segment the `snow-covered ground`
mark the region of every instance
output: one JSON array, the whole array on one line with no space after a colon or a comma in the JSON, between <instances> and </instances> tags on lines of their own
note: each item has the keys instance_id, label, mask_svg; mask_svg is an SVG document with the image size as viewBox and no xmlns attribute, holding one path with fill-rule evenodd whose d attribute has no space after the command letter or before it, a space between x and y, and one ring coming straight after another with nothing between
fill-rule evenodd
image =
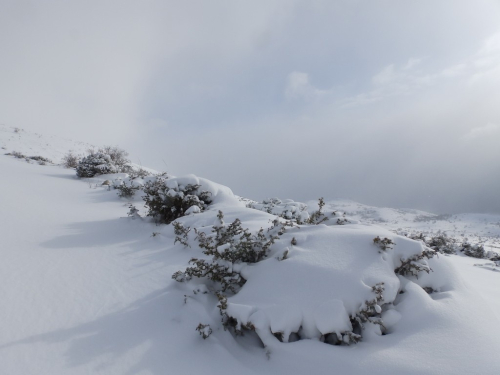
<instances>
[{"instance_id":1,"label":"snow-covered ground","mask_svg":"<svg viewBox=\"0 0 500 375\"><path fill-rule=\"evenodd\" d=\"M430 265L432 273L420 272L417 277L394 272L402 261L422 252L422 243L396 235L392 230L446 231L454 235L488 239L493 247L498 236L498 215L458 215L446 218L412 210L377 209L346 201L327 202L327 208L345 212L349 222L339 226L334 219L319 225L290 226L271 246L267 257L257 263L232 265L248 281L234 294L228 292L226 313L242 325L251 324L255 330L239 336L223 328L217 299L211 291L217 284L194 278L186 283L172 280L173 273L185 270L191 257L212 260L198 246L194 230L187 235L191 248L175 242L173 225L155 224L150 218L128 218L129 204L135 204L144 216L140 193L131 199L119 198L114 190L100 184L112 175L78 180L74 171L55 165L30 164L10 156L0 155L0 171L2 176L0 229L2 260L0 267L0 374L51 374L324 374L500 374L500 328L499 267L490 261L454 255L414 261L423 269ZM204 211L178 219L183 225L210 234L213 225L221 225L216 213L224 211L224 229L237 218L252 232L270 227L275 215L246 207L246 202L233 195L230 189L200 178L201 187L212 192L213 203ZM0 143L11 151L27 152L56 159L75 146L53 138L53 144L60 144L59 155L38 143L11 130L0 134ZM323 342L354 329L348 315L358 314L373 299L371 319L381 319L384 327L368 322L362 332L362 342L350 345L330 345ZM372 242L375 236L394 240L393 248L382 250ZM201 323L210 326L212 332L205 341L195 329ZM371 288L384 282L379 300ZM190 178L170 179L169 184L179 186ZM227 247L221 246L217 250L220 255Z\"/></svg>"}]
</instances>

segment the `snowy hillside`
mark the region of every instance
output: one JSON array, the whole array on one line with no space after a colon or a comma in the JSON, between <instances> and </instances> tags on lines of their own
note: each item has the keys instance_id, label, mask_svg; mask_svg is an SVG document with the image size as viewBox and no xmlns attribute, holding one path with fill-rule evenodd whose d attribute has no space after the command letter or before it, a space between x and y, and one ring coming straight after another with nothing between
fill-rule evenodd
<instances>
[{"instance_id":1,"label":"snowy hillside","mask_svg":"<svg viewBox=\"0 0 500 375\"><path fill-rule=\"evenodd\" d=\"M60 163L63 156L71 150L76 154L84 155L88 149L94 148L95 146L82 142L66 139L53 135L45 135L34 133L18 128L10 127L0 124L0 146L2 154L14 152L19 152L27 156L41 156L49 159L55 163Z\"/></svg>"},{"instance_id":2,"label":"snowy hillside","mask_svg":"<svg viewBox=\"0 0 500 375\"><path fill-rule=\"evenodd\" d=\"M444 233L450 237L461 239L467 238L471 243L481 243L489 250L500 252L500 215L490 214L473 214L467 213L452 215L439 215L417 210L405 209L379 208L365 205L355 202L345 200L327 201L327 205L330 209L344 212L348 215L363 222L382 226L400 233L422 233L430 235L436 235L440 233ZM309 202L309 206L314 206L314 202Z\"/></svg>"},{"instance_id":3,"label":"snowy hillside","mask_svg":"<svg viewBox=\"0 0 500 375\"><path fill-rule=\"evenodd\" d=\"M290 201L254 202L235 196L230 188L193 175L178 177L138 170L77 179L74 169L27 163L8 155L0 155L0 169L6 182L2 184L0 225L3 260L0 264L0 374L321 374L331 372L350 374L500 374L500 310L498 261L437 253L419 241L394 233L412 229L422 232L450 231L450 235L487 239L492 249L499 235L498 216L460 215L445 218L419 211L372 208L348 201L327 202L324 207ZM7 152L18 151L56 159L71 149L78 153L87 145L41 137L18 137L17 131L2 129L0 141Z\"/></svg>"}]
</instances>

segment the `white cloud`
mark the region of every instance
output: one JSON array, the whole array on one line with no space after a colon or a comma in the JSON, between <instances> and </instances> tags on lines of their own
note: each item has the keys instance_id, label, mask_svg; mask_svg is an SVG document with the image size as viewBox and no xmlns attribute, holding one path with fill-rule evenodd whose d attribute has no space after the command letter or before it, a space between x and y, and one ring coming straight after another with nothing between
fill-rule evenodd
<instances>
[{"instance_id":1,"label":"white cloud","mask_svg":"<svg viewBox=\"0 0 500 375\"><path fill-rule=\"evenodd\" d=\"M455 77L464 74L467 67L467 65L463 63L455 65L449 67L442 70L441 74L446 77Z\"/></svg>"},{"instance_id":2,"label":"white cloud","mask_svg":"<svg viewBox=\"0 0 500 375\"><path fill-rule=\"evenodd\" d=\"M461 138L465 140L471 140L480 139L493 136L497 136L500 137L500 124L489 123L486 125L481 127L477 127L473 128Z\"/></svg>"},{"instance_id":3,"label":"white cloud","mask_svg":"<svg viewBox=\"0 0 500 375\"><path fill-rule=\"evenodd\" d=\"M392 64L387 66L380 72L372 78L372 83L376 85L384 85L392 83L398 78L398 74L395 71L395 66L396 65Z\"/></svg>"},{"instance_id":4,"label":"white cloud","mask_svg":"<svg viewBox=\"0 0 500 375\"><path fill-rule=\"evenodd\" d=\"M316 99L329 93L327 90L322 90L318 89L311 84L307 73L295 71L289 74L287 80L287 84L285 90L285 97L288 99L295 99L300 98L308 100Z\"/></svg>"}]
</instances>

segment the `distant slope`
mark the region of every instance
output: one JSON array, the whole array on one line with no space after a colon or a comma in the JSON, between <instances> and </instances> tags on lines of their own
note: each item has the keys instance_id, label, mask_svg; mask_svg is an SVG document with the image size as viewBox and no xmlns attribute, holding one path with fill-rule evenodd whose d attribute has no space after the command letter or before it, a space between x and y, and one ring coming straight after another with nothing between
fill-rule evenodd
<instances>
[{"instance_id":1,"label":"distant slope","mask_svg":"<svg viewBox=\"0 0 500 375\"><path fill-rule=\"evenodd\" d=\"M0 125L0 147L3 154L10 152L17 151L22 153L27 156L42 156L49 159L55 163L60 163L62 158L67 152L71 150L76 154L84 154L88 149L95 148L93 145L83 142L63 138L53 135L44 135L27 131L17 128L9 127L4 125Z\"/></svg>"},{"instance_id":2,"label":"distant slope","mask_svg":"<svg viewBox=\"0 0 500 375\"><path fill-rule=\"evenodd\" d=\"M327 202L326 207L332 210L337 210L341 212L346 212L347 216L351 217L365 223L375 224L400 233L404 233L421 232L429 235L441 233L445 233L449 236L458 239L467 239L472 243L484 243L486 249L500 252L500 215L490 214L481 214L467 213L452 215L439 215L423 211L411 209L405 209L383 208L366 205L348 200L333 200ZM308 205L315 206L316 202L310 201Z\"/></svg>"}]
</instances>

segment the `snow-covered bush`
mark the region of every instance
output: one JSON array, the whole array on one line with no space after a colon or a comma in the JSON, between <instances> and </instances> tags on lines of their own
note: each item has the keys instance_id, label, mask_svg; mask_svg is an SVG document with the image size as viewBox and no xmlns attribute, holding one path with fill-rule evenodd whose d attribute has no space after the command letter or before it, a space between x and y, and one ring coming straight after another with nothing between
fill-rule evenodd
<instances>
[{"instance_id":1,"label":"snow-covered bush","mask_svg":"<svg viewBox=\"0 0 500 375\"><path fill-rule=\"evenodd\" d=\"M455 239L446 235L446 233L440 233L435 236L426 236L422 233L414 233L407 235L409 238L423 242L427 247L437 252L444 254L457 254L461 252L465 255L471 257L483 259L489 257L482 244L470 244L466 238L461 244Z\"/></svg>"},{"instance_id":2,"label":"snow-covered bush","mask_svg":"<svg viewBox=\"0 0 500 375\"><path fill-rule=\"evenodd\" d=\"M461 247L460 251L464 253L466 255L470 257L484 259L482 258L486 258L486 252L484 248L481 244L477 244L473 245L469 243L465 242L464 242Z\"/></svg>"},{"instance_id":3,"label":"snow-covered bush","mask_svg":"<svg viewBox=\"0 0 500 375\"><path fill-rule=\"evenodd\" d=\"M318 205L318 210L314 211L310 216L310 218L305 223L317 225L329 220L326 216L323 211L323 207L325 206L325 203L323 198L319 198Z\"/></svg>"},{"instance_id":4,"label":"snow-covered bush","mask_svg":"<svg viewBox=\"0 0 500 375\"><path fill-rule=\"evenodd\" d=\"M41 165L46 165L47 163L52 164L52 161L49 159L45 157L37 155L38 156L29 156L25 158L27 159L36 161Z\"/></svg>"},{"instance_id":5,"label":"snow-covered bush","mask_svg":"<svg viewBox=\"0 0 500 375\"><path fill-rule=\"evenodd\" d=\"M112 161L111 156L101 153L94 153L87 156L80 160L76 168L76 172L77 176L82 178L85 177L89 178L99 174L108 174L117 173L121 171Z\"/></svg>"},{"instance_id":6,"label":"snow-covered bush","mask_svg":"<svg viewBox=\"0 0 500 375\"><path fill-rule=\"evenodd\" d=\"M193 265L185 270L176 272L172 277L179 282L188 281L195 277L201 279L207 279L215 283L215 290L222 292L230 291L234 293L246 282L239 271L241 264L256 263L267 257L270 246L285 232L285 225L276 220L266 232L261 228L256 234L252 234L248 229L244 229L240 220L236 219L229 225L224 224L223 213L219 211L216 224L211 229L212 234L208 234L195 228L199 247L203 250L203 254L212 257L210 260L204 259L192 258L189 263Z\"/></svg>"},{"instance_id":7,"label":"snow-covered bush","mask_svg":"<svg viewBox=\"0 0 500 375\"><path fill-rule=\"evenodd\" d=\"M11 155L15 157L16 158L22 159L26 158L26 156L20 152L16 151L12 151L11 153L7 153L7 155Z\"/></svg>"},{"instance_id":8,"label":"snow-covered bush","mask_svg":"<svg viewBox=\"0 0 500 375\"><path fill-rule=\"evenodd\" d=\"M394 242L390 239L386 237L382 239L378 236L377 237L373 239L374 244L378 246L381 249L379 250L385 251L393 248Z\"/></svg>"},{"instance_id":9,"label":"snow-covered bush","mask_svg":"<svg viewBox=\"0 0 500 375\"><path fill-rule=\"evenodd\" d=\"M268 198L259 203L257 202L250 201L247 205L248 208L256 209L274 215L281 217L287 220L291 220L297 222L297 224L302 224L309 219L309 215L307 211L307 207L304 203L296 202L291 200L287 200L283 201L277 198Z\"/></svg>"},{"instance_id":10,"label":"snow-covered bush","mask_svg":"<svg viewBox=\"0 0 500 375\"><path fill-rule=\"evenodd\" d=\"M427 244L427 246L434 250L444 254L456 254L456 241L452 238L449 237L445 234L439 234L439 235L431 237L427 241L423 241Z\"/></svg>"},{"instance_id":11,"label":"snow-covered bush","mask_svg":"<svg viewBox=\"0 0 500 375\"><path fill-rule=\"evenodd\" d=\"M130 203L129 208L128 216L132 218L133 219L140 218L139 210L133 205L131 204Z\"/></svg>"},{"instance_id":12,"label":"snow-covered bush","mask_svg":"<svg viewBox=\"0 0 500 375\"><path fill-rule=\"evenodd\" d=\"M419 273L424 272L428 273L432 270L428 264L425 260L432 258L436 254L434 250L426 248L420 253L408 257L404 257L400 259L401 264L394 270L396 274L404 276L413 276L418 277Z\"/></svg>"},{"instance_id":13,"label":"snow-covered bush","mask_svg":"<svg viewBox=\"0 0 500 375\"><path fill-rule=\"evenodd\" d=\"M10 155L15 157L16 158L20 159L24 159L26 162L31 163L31 161L36 161L40 165L46 165L47 163L52 164L51 160L45 157L37 155L35 156L27 156L22 153L17 151L12 151L14 152L8 153L5 155Z\"/></svg>"},{"instance_id":14,"label":"snow-covered bush","mask_svg":"<svg viewBox=\"0 0 500 375\"><path fill-rule=\"evenodd\" d=\"M129 178L132 180L136 179L141 178L141 179L145 177L150 176L153 174L149 172L142 168L137 168L139 169L133 169L128 172Z\"/></svg>"},{"instance_id":15,"label":"snow-covered bush","mask_svg":"<svg viewBox=\"0 0 500 375\"><path fill-rule=\"evenodd\" d=\"M120 183L122 184L117 184L113 187L118 190L118 196L122 197L123 198L130 198L134 196L136 192L141 188L138 186L133 185L132 183L128 185L124 182Z\"/></svg>"},{"instance_id":16,"label":"snow-covered bush","mask_svg":"<svg viewBox=\"0 0 500 375\"><path fill-rule=\"evenodd\" d=\"M73 151L69 151L68 153L63 156L62 161L64 167L67 168L76 168L81 158L77 155L74 154Z\"/></svg>"},{"instance_id":17,"label":"snow-covered bush","mask_svg":"<svg viewBox=\"0 0 500 375\"><path fill-rule=\"evenodd\" d=\"M112 162L120 172L124 172L126 173L131 169L127 164L131 162L127 158L128 152L115 146L105 146L98 149L97 152L106 155L110 157Z\"/></svg>"},{"instance_id":18,"label":"snow-covered bush","mask_svg":"<svg viewBox=\"0 0 500 375\"><path fill-rule=\"evenodd\" d=\"M168 224L180 217L192 213L197 213L205 210L211 202L211 193L207 191L200 191L201 185L197 184L179 184L177 180L169 180L165 175L161 175L147 182L143 186L145 206L149 209L147 215L153 217L158 222Z\"/></svg>"},{"instance_id":19,"label":"snow-covered bush","mask_svg":"<svg viewBox=\"0 0 500 375\"><path fill-rule=\"evenodd\" d=\"M207 339L212 333L212 330L209 324L204 324L200 323L197 327L196 329L202 337L203 339Z\"/></svg>"},{"instance_id":20,"label":"snow-covered bush","mask_svg":"<svg viewBox=\"0 0 500 375\"><path fill-rule=\"evenodd\" d=\"M175 239L174 244L178 242L185 246L186 247L190 247L189 243L188 242L188 235L191 230L192 229L188 226L189 227L184 227L182 223L175 221L172 224L174 228L174 232L176 236Z\"/></svg>"},{"instance_id":21,"label":"snow-covered bush","mask_svg":"<svg viewBox=\"0 0 500 375\"><path fill-rule=\"evenodd\" d=\"M92 149L89 151L89 155L80 160L76 168L77 177L93 177L99 174L105 174L125 172L126 173L132 170L128 164L129 160L125 158L128 154L127 152L117 147L109 146L104 146L106 147L100 148L96 151Z\"/></svg>"}]
</instances>

